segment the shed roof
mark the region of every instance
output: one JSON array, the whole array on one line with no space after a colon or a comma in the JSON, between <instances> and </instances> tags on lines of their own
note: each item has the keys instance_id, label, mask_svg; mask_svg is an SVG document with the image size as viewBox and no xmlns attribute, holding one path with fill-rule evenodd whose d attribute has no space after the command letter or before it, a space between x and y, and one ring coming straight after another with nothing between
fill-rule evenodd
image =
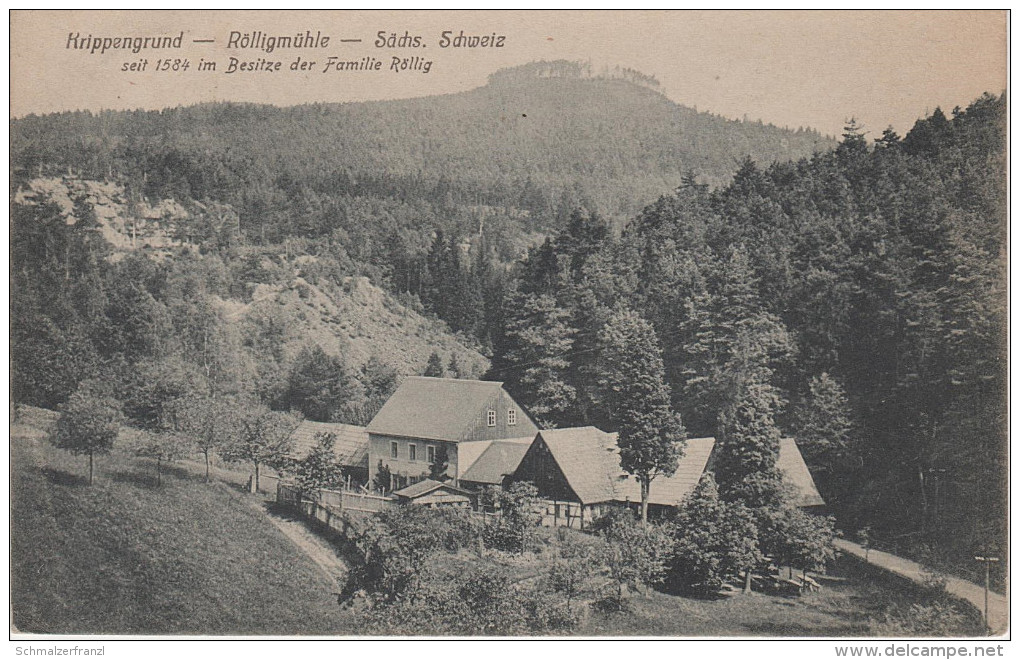
<instances>
[{"instance_id":1,"label":"shed roof","mask_svg":"<svg viewBox=\"0 0 1020 660\"><path fill-rule=\"evenodd\" d=\"M533 438L523 438L521 439L500 440L488 442L488 446L462 475L461 480L470 482L497 485L501 484L504 477L514 473L530 447Z\"/></svg>"},{"instance_id":2,"label":"shed roof","mask_svg":"<svg viewBox=\"0 0 1020 660\"><path fill-rule=\"evenodd\" d=\"M683 457L679 460L677 469L672 476L659 475L651 483L649 494L649 503L658 505L675 506L694 490L704 472L715 445L715 437L688 439ZM621 501L640 502L640 484L636 478L621 470L616 482L615 499Z\"/></svg>"},{"instance_id":3,"label":"shed roof","mask_svg":"<svg viewBox=\"0 0 1020 660\"><path fill-rule=\"evenodd\" d=\"M316 436L320 433L332 433L336 438L334 452L341 464L350 467L368 468L368 453L369 437L365 427L344 424L319 422L304 420L292 434L293 446L291 453L292 457L299 460L305 458L317 444Z\"/></svg>"},{"instance_id":4,"label":"shed roof","mask_svg":"<svg viewBox=\"0 0 1020 660\"><path fill-rule=\"evenodd\" d=\"M499 395L502 388L502 382L424 377L407 377L368 425L367 430L371 433L458 442L464 439L483 419L482 414Z\"/></svg>"},{"instance_id":5,"label":"shed roof","mask_svg":"<svg viewBox=\"0 0 1020 660\"><path fill-rule=\"evenodd\" d=\"M783 475L784 483L794 488L797 492L796 504L801 507L822 506L826 503L818 491L812 476L796 443L793 438L781 438L777 465Z\"/></svg>"},{"instance_id":6,"label":"shed roof","mask_svg":"<svg viewBox=\"0 0 1020 660\"><path fill-rule=\"evenodd\" d=\"M456 494L468 495L469 492L451 484L429 479L425 479L393 493L396 497L408 499L416 499L440 489L444 489Z\"/></svg>"}]
</instances>

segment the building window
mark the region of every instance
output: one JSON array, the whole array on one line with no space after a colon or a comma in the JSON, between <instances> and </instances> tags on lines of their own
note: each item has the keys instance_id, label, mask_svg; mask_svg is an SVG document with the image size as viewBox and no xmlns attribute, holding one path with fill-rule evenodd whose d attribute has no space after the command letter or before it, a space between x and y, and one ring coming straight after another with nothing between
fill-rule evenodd
<instances>
[{"instance_id":1,"label":"building window","mask_svg":"<svg viewBox=\"0 0 1020 660\"><path fill-rule=\"evenodd\" d=\"M435 462L435 446L430 445L426 447L426 454L427 460L430 464Z\"/></svg>"},{"instance_id":2,"label":"building window","mask_svg":"<svg viewBox=\"0 0 1020 660\"><path fill-rule=\"evenodd\" d=\"M496 410L489 410L487 414L487 425L490 427L496 427Z\"/></svg>"},{"instance_id":3,"label":"building window","mask_svg":"<svg viewBox=\"0 0 1020 660\"><path fill-rule=\"evenodd\" d=\"M416 444L409 444L408 446L409 460L416 461Z\"/></svg>"},{"instance_id":4,"label":"building window","mask_svg":"<svg viewBox=\"0 0 1020 660\"><path fill-rule=\"evenodd\" d=\"M516 424L516 409L508 409L507 414L507 424L511 426Z\"/></svg>"},{"instance_id":5,"label":"building window","mask_svg":"<svg viewBox=\"0 0 1020 660\"><path fill-rule=\"evenodd\" d=\"M390 444L390 448L391 458L398 459L398 443L393 440Z\"/></svg>"}]
</instances>

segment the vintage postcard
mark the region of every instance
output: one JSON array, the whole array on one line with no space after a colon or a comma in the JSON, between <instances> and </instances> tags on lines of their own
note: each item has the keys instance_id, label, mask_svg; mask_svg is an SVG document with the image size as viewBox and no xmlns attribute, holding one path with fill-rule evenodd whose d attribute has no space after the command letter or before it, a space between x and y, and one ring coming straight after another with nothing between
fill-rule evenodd
<instances>
[{"instance_id":1,"label":"vintage postcard","mask_svg":"<svg viewBox=\"0 0 1020 660\"><path fill-rule=\"evenodd\" d=\"M31 11L10 13L10 618L20 654L44 654L46 640L167 637L825 639L840 654L916 655L902 641L963 639L983 653L1009 637L1007 209L1008 11Z\"/></svg>"}]
</instances>

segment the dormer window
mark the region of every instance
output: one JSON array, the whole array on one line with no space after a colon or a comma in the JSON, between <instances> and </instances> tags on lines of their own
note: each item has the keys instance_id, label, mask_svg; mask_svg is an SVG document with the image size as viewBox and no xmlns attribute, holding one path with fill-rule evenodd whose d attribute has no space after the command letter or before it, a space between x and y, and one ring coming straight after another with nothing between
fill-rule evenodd
<instances>
[{"instance_id":1,"label":"dormer window","mask_svg":"<svg viewBox=\"0 0 1020 660\"><path fill-rule=\"evenodd\" d=\"M488 410L487 415L487 427L496 427L496 410Z\"/></svg>"},{"instance_id":2,"label":"dormer window","mask_svg":"<svg viewBox=\"0 0 1020 660\"><path fill-rule=\"evenodd\" d=\"M510 426L516 425L516 410L511 408L507 410L507 424Z\"/></svg>"}]
</instances>

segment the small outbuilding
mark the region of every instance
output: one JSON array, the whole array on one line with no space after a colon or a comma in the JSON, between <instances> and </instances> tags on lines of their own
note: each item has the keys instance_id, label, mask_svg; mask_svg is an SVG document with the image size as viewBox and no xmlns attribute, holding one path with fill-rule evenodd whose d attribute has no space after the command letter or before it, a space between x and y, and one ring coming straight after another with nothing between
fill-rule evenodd
<instances>
[{"instance_id":1,"label":"small outbuilding","mask_svg":"<svg viewBox=\"0 0 1020 660\"><path fill-rule=\"evenodd\" d=\"M470 508L474 505L473 495L468 491L451 484L429 479L425 479L393 493L399 504L411 504L433 508L445 507Z\"/></svg>"}]
</instances>

